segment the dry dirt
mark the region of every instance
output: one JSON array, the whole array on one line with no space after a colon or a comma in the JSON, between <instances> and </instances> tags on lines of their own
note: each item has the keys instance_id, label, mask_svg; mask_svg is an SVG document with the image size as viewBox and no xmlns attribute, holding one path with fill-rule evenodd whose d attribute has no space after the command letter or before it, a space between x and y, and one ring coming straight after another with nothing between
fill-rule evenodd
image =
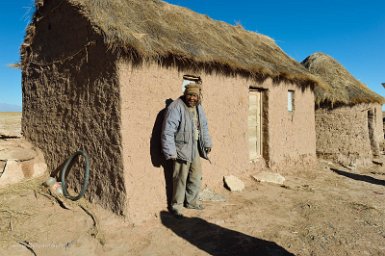
<instances>
[{"instance_id":1,"label":"dry dirt","mask_svg":"<svg viewBox=\"0 0 385 256\"><path fill-rule=\"evenodd\" d=\"M311 170L299 170L286 176L285 186L254 182L248 173L241 177L247 187L241 192L230 192L224 189L215 191L226 198L226 202L203 201L206 209L202 211L184 210L185 218L177 219L167 213L166 209L159 209L159 213L151 220L136 226L127 221L83 200L74 203L51 195L47 189L40 185L46 177L28 181L0 190L0 255L263 255L328 255L385 255L385 167L378 165L363 169L348 170L320 160L319 168Z\"/></svg>"},{"instance_id":2,"label":"dry dirt","mask_svg":"<svg viewBox=\"0 0 385 256\"><path fill-rule=\"evenodd\" d=\"M15 137L19 137L21 132L21 113L19 112L0 112L0 138L2 138L5 136Z\"/></svg>"}]
</instances>

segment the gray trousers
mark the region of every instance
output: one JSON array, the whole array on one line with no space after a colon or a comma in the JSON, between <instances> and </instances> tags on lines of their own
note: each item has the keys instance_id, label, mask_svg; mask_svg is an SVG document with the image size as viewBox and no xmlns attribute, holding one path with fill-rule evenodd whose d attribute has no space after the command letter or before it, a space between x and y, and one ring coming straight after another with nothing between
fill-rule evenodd
<instances>
[{"instance_id":1,"label":"gray trousers","mask_svg":"<svg viewBox=\"0 0 385 256\"><path fill-rule=\"evenodd\" d=\"M196 157L191 163L184 161L178 160L174 161L173 178L173 196L171 204L172 209L177 210L181 210L184 204L187 205L196 205L201 186L202 175L202 171L200 157L198 153Z\"/></svg>"}]
</instances>

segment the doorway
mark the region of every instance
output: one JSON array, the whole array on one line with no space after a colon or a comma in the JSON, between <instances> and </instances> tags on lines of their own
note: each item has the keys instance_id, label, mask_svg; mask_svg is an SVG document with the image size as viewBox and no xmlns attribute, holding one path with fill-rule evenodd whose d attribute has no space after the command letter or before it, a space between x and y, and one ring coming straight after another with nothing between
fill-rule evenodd
<instances>
[{"instance_id":1,"label":"doorway","mask_svg":"<svg viewBox=\"0 0 385 256\"><path fill-rule=\"evenodd\" d=\"M376 126L375 119L375 111L371 109L369 109L367 114L368 118L368 124L369 136L372 152L373 156L375 157L379 156L379 145L378 141L376 137L375 130L375 124Z\"/></svg>"}]
</instances>

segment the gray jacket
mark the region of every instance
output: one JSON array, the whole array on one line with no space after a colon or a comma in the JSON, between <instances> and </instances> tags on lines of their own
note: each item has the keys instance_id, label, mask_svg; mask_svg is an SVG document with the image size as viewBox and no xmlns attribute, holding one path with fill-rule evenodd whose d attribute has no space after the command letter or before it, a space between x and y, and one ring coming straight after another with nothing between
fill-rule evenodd
<instances>
[{"instance_id":1,"label":"gray jacket","mask_svg":"<svg viewBox=\"0 0 385 256\"><path fill-rule=\"evenodd\" d=\"M187 105L183 101L182 96L169 105L166 112L163 123L161 138L162 149L163 153L167 159L175 158L189 162L196 158L196 151L194 149L196 141L193 138L194 133L193 118L192 114L188 109ZM197 108L199 126L200 130L198 142L198 147L201 157L208 159L207 154L204 148L211 148L212 144L208 129L207 120L202 106L198 103Z\"/></svg>"}]
</instances>

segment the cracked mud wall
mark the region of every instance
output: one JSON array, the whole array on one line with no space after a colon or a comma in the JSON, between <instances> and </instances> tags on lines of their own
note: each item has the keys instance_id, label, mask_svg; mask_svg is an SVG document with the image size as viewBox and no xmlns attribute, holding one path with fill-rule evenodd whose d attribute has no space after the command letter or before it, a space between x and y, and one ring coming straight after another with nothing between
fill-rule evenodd
<instances>
[{"instance_id":1,"label":"cracked mud wall","mask_svg":"<svg viewBox=\"0 0 385 256\"><path fill-rule=\"evenodd\" d=\"M316 109L316 116L317 149L317 153L320 157L332 160L345 165L366 165L370 163L373 157L372 143L370 137L371 132L377 144L380 142L383 135L381 117L381 106L378 104L358 104L354 106L344 106L336 108L332 110L326 109ZM373 131L369 132L368 113L369 111L375 114L373 116L374 122L372 125Z\"/></svg>"},{"instance_id":2,"label":"cracked mud wall","mask_svg":"<svg viewBox=\"0 0 385 256\"><path fill-rule=\"evenodd\" d=\"M29 27L22 51L23 57L23 107L22 132L25 138L37 146L43 151L49 170L53 175L57 175L66 159L79 148L85 149L90 157L91 167L89 186L85 197L119 214L124 214L126 200L121 157L120 112L120 96L116 73L115 59L108 51L104 45L103 41L91 28L89 22L65 1L48 1L40 10L39 20ZM84 171L81 165L77 163L71 171L67 179L71 188L78 188Z\"/></svg>"}]
</instances>

